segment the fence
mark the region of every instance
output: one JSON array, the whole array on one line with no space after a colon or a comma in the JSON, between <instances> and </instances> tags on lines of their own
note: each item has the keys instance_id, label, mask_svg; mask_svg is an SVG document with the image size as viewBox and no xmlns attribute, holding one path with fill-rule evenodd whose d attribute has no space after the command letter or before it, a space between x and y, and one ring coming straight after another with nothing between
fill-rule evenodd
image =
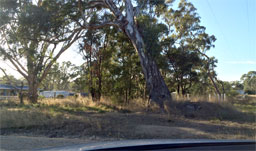
<instances>
[{"instance_id":1,"label":"fence","mask_svg":"<svg viewBox=\"0 0 256 151\"><path fill-rule=\"evenodd\" d=\"M18 99L18 96L0 96L0 100L9 100Z\"/></svg>"},{"instance_id":2,"label":"fence","mask_svg":"<svg viewBox=\"0 0 256 151\"><path fill-rule=\"evenodd\" d=\"M187 94L183 96L184 95L179 95L176 93L172 93L172 98L175 100L184 100L199 101L207 101L211 102L220 101L218 102L222 101L226 101L228 100L226 96L226 94L217 95L211 94L199 96L195 96L188 94Z\"/></svg>"}]
</instances>

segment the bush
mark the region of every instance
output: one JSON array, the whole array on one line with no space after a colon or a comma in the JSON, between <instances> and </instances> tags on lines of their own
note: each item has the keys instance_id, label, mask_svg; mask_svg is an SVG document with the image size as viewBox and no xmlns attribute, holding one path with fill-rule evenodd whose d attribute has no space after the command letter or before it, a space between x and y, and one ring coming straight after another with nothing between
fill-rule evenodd
<instances>
[{"instance_id":1,"label":"bush","mask_svg":"<svg viewBox=\"0 0 256 151\"><path fill-rule=\"evenodd\" d=\"M39 95L38 99L40 100L45 99L45 96Z\"/></svg>"},{"instance_id":2,"label":"bush","mask_svg":"<svg viewBox=\"0 0 256 151\"><path fill-rule=\"evenodd\" d=\"M61 94L56 97L59 99L63 99L64 97L65 96Z\"/></svg>"},{"instance_id":3,"label":"bush","mask_svg":"<svg viewBox=\"0 0 256 151\"><path fill-rule=\"evenodd\" d=\"M239 95L239 93L235 90L229 90L231 91L227 92L227 96L230 97L235 97Z\"/></svg>"},{"instance_id":4,"label":"bush","mask_svg":"<svg viewBox=\"0 0 256 151\"><path fill-rule=\"evenodd\" d=\"M79 97L79 94L74 94L74 97L77 98Z\"/></svg>"},{"instance_id":5,"label":"bush","mask_svg":"<svg viewBox=\"0 0 256 151\"><path fill-rule=\"evenodd\" d=\"M120 104L124 103L124 101L122 97L117 95L112 95L110 98L112 103L116 105L120 105Z\"/></svg>"}]
</instances>

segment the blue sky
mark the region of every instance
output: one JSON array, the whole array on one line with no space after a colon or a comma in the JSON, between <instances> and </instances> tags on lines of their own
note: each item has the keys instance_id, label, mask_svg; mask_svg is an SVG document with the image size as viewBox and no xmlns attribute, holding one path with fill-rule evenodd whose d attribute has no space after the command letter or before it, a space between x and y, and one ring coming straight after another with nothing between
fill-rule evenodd
<instances>
[{"instance_id":1,"label":"blue sky","mask_svg":"<svg viewBox=\"0 0 256 151\"><path fill-rule=\"evenodd\" d=\"M197 9L198 14L201 18L201 25L205 26L207 34L213 34L218 39L215 43L215 48L212 48L207 54L211 56L215 56L218 60L217 68L216 69L219 79L229 81L239 80L242 74L246 73L252 70L256 71L256 0L189 0L189 2L192 2Z\"/></svg>"}]
</instances>

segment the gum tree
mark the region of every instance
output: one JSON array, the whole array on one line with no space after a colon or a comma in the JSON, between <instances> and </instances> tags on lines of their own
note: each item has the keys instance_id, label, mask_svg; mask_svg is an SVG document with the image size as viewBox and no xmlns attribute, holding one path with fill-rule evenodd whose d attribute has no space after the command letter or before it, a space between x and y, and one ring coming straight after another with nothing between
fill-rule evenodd
<instances>
[{"instance_id":1,"label":"gum tree","mask_svg":"<svg viewBox=\"0 0 256 151\"><path fill-rule=\"evenodd\" d=\"M79 9L82 16L78 22L80 23L81 27L87 30L99 29L108 26L112 26L116 27L128 37L133 46L137 51L139 56L142 69L146 82L147 87L149 94L149 99L157 103L163 110L163 103L166 101L171 101L172 99L170 93L162 76L155 60L151 53L153 48L147 47L148 46L144 36L143 31L139 31L144 27L140 27L138 19L142 16L146 15L156 19L156 20L160 20L160 15L162 11L170 5L172 1L156 0L134 0L136 1L128 0L79 0L78 5ZM100 19L97 24L89 24L90 14L94 15L97 14Z\"/></svg>"},{"instance_id":2,"label":"gum tree","mask_svg":"<svg viewBox=\"0 0 256 151\"><path fill-rule=\"evenodd\" d=\"M81 28L72 23L70 18L71 18L69 10L67 5L61 5L62 1L54 1L48 0L35 2L30 0L19 1L17 0L0 0L0 39L1 37L0 55L4 60L8 60L21 75L27 80L29 88L28 95L29 101L36 104L38 96L37 91L41 83L44 79L54 63L80 36L81 32Z\"/></svg>"}]
</instances>

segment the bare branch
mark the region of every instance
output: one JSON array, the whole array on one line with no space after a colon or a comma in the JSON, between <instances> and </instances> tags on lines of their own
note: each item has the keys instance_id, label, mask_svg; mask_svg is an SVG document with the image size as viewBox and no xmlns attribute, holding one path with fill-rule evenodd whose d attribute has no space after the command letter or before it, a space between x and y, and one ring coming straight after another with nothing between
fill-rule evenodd
<instances>
[{"instance_id":1,"label":"bare branch","mask_svg":"<svg viewBox=\"0 0 256 151\"><path fill-rule=\"evenodd\" d=\"M121 12L120 9L117 8L117 7L112 0L104 0L106 5L107 5L110 10L114 15L119 22L123 20L125 18Z\"/></svg>"},{"instance_id":2,"label":"bare branch","mask_svg":"<svg viewBox=\"0 0 256 151\"><path fill-rule=\"evenodd\" d=\"M131 2L131 0L125 0L125 4L126 8L125 6L126 12L126 19L130 21L129 22L133 24L134 22L134 15L133 6Z\"/></svg>"},{"instance_id":3,"label":"bare branch","mask_svg":"<svg viewBox=\"0 0 256 151\"><path fill-rule=\"evenodd\" d=\"M98 29L107 26L119 26L122 30L124 26L128 24L127 23L126 18L125 18L120 10L113 1L114 0L93 0L88 3L89 7L85 7L88 8L94 8L98 6L105 7L103 8L108 8L113 14L116 18L116 20L114 21L107 21L99 24L87 25L89 24L82 25L78 22L79 25L84 29ZM81 14L83 15L81 16L85 17L85 15L81 6L81 0L79 0L78 6ZM83 17L84 20L85 22L85 20Z\"/></svg>"},{"instance_id":4,"label":"bare branch","mask_svg":"<svg viewBox=\"0 0 256 151\"><path fill-rule=\"evenodd\" d=\"M61 49L58 53L50 62L46 67L45 70L44 70L42 75L39 79L39 83L43 82L42 81L46 76L51 67L55 61L59 58L61 54L67 50L76 40L80 38L80 36L81 30L78 30L77 28L77 32L74 32L70 37L71 40L63 47Z\"/></svg>"},{"instance_id":5,"label":"bare branch","mask_svg":"<svg viewBox=\"0 0 256 151\"><path fill-rule=\"evenodd\" d=\"M4 53L7 55L12 58L13 62L14 60L24 72L28 73L28 72L21 64L18 60L12 57L12 56L7 53ZM10 52L14 53L12 54L15 55L14 52L15 52L10 46L7 41L8 41L5 34L4 35L4 36L8 49L12 51Z\"/></svg>"},{"instance_id":6,"label":"bare branch","mask_svg":"<svg viewBox=\"0 0 256 151\"><path fill-rule=\"evenodd\" d=\"M102 7L106 7L104 8L108 7L104 1L105 0L93 0L89 2L87 8L86 6L87 10L89 8ZM81 0L79 0L79 3L81 3Z\"/></svg>"},{"instance_id":7,"label":"bare branch","mask_svg":"<svg viewBox=\"0 0 256 151\"><path fill-rule=\"evenodd\" d=\"M108 26L119 26L119 22L114 22L109 21L105 22L102 23L98 24L83 25L82 27L85 29L93 29L91 30L96 29L102 28Z\"/></svg>"},{"instance_id":8,"label":"bare branch","mask_svg":"<svg viewBox=\"0 0 256 151\"><path fill-rule=\"evenodd\" d=\"M40 54L39 60L37 65L37 69L36 67L37 70L36 73L41 70L42 70L43 66L43 62L45 58L45 55L47 51L49 44L45 42L46 43L43 43L41 48L42 50ZM56 45L55 46L56 48Z\"/></svg>"},{"instance_id":9,"label":"bare branch","mask_svg":"<svg viewBox=\"0 0 256 151\"><path fill-rule=\"evenodd\" d=\"M10 56L7 52L6 54L5 50L0 48L0 51L4 54L5 58L6 56L7 58L17 70L23 77L27 79L29 77L26 75L27 74L23 72L21 68L25 68L21 66L19 67L20 66L16 64L12 57L13 56Z\"/></svg>"},{"instance_id":10,"label":"bare branch","mask_svg":"<svg viewBox=\"0 0 256 151\"><path fill-rule=\"evenodd\" d=\"M1 69L2 71L9 81L11 82L10 78L9 77L3 68L0 67L0 71Z\"/></svg>"},{"instance_id":11,"label":"bare branch","mask_svg":"<svg viewBox=\"0 0 256 151\"><path fill-rule=\"evenodd\" d=\"M51 58L49 55L48 57L44 63L43 66L47 66L46 65ZM56 49L57 45L55 43L54 46L51 51L52 55L53 53Z\"/></svg>"},{"instance_id":12,"label":"bare branch","mask_svg":"<svg viewBox=\"0 0 256 151\"><path fill-rule=\"evenodd\" d=\"M24 67L17 59L13 58L13 59L20 67L25 73L29 73L28 72Z\"/></svg>"}]
</instances>

